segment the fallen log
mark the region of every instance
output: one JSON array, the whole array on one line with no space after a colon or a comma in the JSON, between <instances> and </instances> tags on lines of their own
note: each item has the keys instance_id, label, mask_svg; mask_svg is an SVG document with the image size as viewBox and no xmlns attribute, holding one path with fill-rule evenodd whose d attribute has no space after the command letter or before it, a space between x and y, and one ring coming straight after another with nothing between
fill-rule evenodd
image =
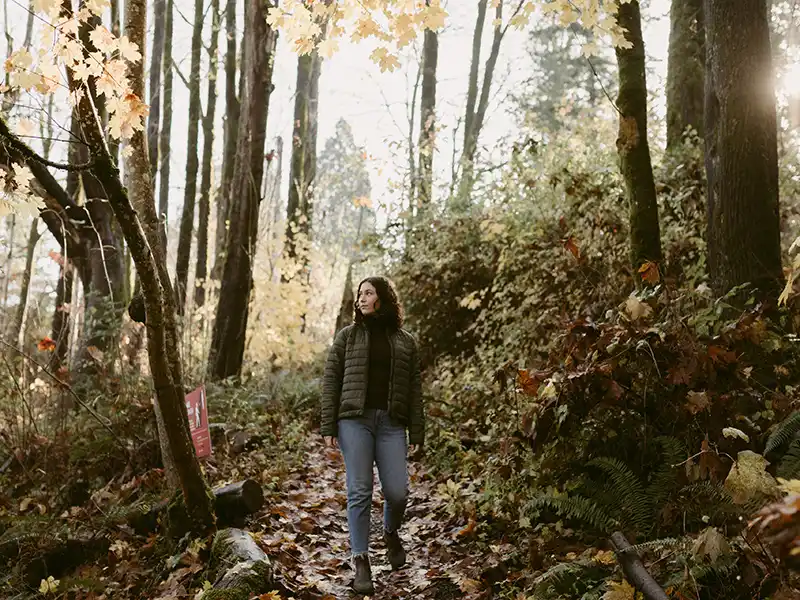
<instances>
[{"instance_id":1,"label":"fallen log","mask_svg":"<svg viewBox=\"0 0 800 600\"><path fill-rule=\"evenodd\" d=\"M248 600L252 597L268 592L273 586L272 568L268 557L256 544L249 532L239 529L230 528L218 531L212 545L209 570L207 579L214 582L212 588L203 594L203 600Z\"/></svg>"},{"instance_id":2,"label":"fallen log","mask_svg":"<svg viewBox=\"0 0 800 600\"><path fill-rule=\"evenodd\" d=\"M263 505L264 500L262 487L255 480L247 479L242 481L219 487L213 490L215 498L215 508L218 526L241 525L246 517L260 509ZM161 514L169 505L169 499L165 499L142 510L142 506L133 507L122 520L134 530L138 535L146 535L155 531L158 527L158 519Z\"/></svg>"},{"instance_id":3,"label":"fallen log","mask_svg":"<svg viewBox=\"0 0 800 600\"><path fill-rule=\"evenodd\" d=\"M242 481L230 484L213 490L215 498L215 507L218 523L224 524L236 524L242 521L247 516L256 512L263 506L264 500L262 487L255 480L247 479Z\"/></svg>"},{"instance_id":4,"label":"fallen log","mask_svg":"<svg viewBox=\"0 0 800 600\"><path fill-rule=\"evenodd\" d=\"M633 587L644 595L645 600L668 600L668 596L646 569L635 551L622 533L618 531L611 534L611 540L618 560L626 578Z\"/></svg>"}]
</instances>

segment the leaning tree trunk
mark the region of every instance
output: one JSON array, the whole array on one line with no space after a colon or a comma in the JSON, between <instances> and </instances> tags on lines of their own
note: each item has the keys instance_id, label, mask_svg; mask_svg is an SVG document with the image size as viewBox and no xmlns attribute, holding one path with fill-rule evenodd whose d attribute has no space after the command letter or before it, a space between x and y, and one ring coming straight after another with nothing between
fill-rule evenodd
<instances>
[{"instance_id":1,"label":"leaning tree trunk","mask_svg":"<svg viewBox=\"0 0 800 600\"><path fill-rule=\"evenodd\" d=\"M218 58L217 60L219 29L219 0L212 0L212 29L209 50L209 71L206 113L203 119L203 145L202 167L197 244L197 252L195 276L195 308L201 308L205 302L206 283L208 266L208 230L210 211L211 174L213 166L212 159L214 136L214 124L217 94L216 87Z\"/></svg>"},{"instance_id":2,"label":"leaning tree trunk","mask_svg":"<svg viewBox=\"0 0 800 600\"><path fill-rule=\"evenodd\" d=\"M106 153L99 152L96 170L110 193L109 199L130 247L140 280L146 308L148 350L150 369L154 382L156 401L161 414L163 431L176 472L193 531L204 534L215 529L215 520L213 507L191 439L184 397L182 366L178 352L178 337L174 298L169 281L165 258L159 242L158 227L145 134L137 130L130 141L132 152L127 167L131 174L133 203L120 183L118 170ZM129 0L126 7L126 31L130 40L141 48L145 48L146 12L146 0ZM143 62L138 65L130 65L132 91L141 98L144 91ZM91 108L83 99L80 103L82 120L87 128L92 121ZM100 132L94 128L92 141L97 142ZM140 214L145 224L143 229L139 216Z\"/></svg>"},{"instance_id":3,"label":"leaning tree trunk","mask_svg":"<svg viewBox=\"0 0 800 600\"><path fill-rule=\"evenodd\" d=\"M226 31L227 45L225 59L225 95L226 109L224 124L224 131L222 173L221 183L216 208L215 259L211 274L212 279L216 280L220 279L226 255L227 225L230 214L230 207L232 202L230 191L237 145L239 119L241 107L237 93L236 78L237 66L236 23L236 0L228 0L225 13L226 19Z\"/></svg>"},{"instance_id":4,"label":"leaning tree trunk","mask_svg":"<svg viewBox=\"0 0 800 600\"><path fill-rule=\"evenodd\" d=\"M30 287L35 249L41 235L38 231L38 217L34 217L30 229L27 247L25 268L24 270L20 288L19 301L8 335L11 342L23 347L24 345L22 341L23 327Z\"/></svg>"},{"instance_id":5,"label":"leaning tree trunk","mask_svg":"<svg viewBox=\"0 0 800 600\"><path fill-rule=\"evenodd\" d=\"M741 0L734 5L722 0L704 0L706 32L705 108L708 233L708 266L712 289L720 295L741 284L750 282L766 296L780 289L783 277L781 259L779 221L779 190L776 109L769 32L769 17L766 0Z\"/></svg>"},{"instance_id":6,"label":"leaning tree trunk","mask_svg":"<svg viewBox=\"0 0 800 600\"><path fill-rule=\"evenodd\" d=\"M16 214L13 213L6 217L6 222L8 230L8 251L5 262L6 266L3 281L2 306L7 308L8 293L10 278L10 271L14 255L14 249L15 247L14 238L16 226ZM3 322L3 326L7 323Z\"/></svg>"},{"instance_id":7,"label":"leaning tree trunk","mask_svg":"<svg viewBox=\"0 0 800 600\"><path fill-rule=\"evenodd\" d=\"M305 265L308 261L307 252L311 230L313 183L316 172L316 141L318 106L318 87L321 70L321 58L316 51L298 57L294 114L294 123L287 209L286 243L285 254L289 259L301 259Z\"/></svg>"},{"instance_id":8,"label":"leaning tree trunk","mask_svg":"<svg viewBox=\"0 0 800 600\"><path fill-rule=\"evenodd\" d=\"M195 12L191 48L191 58L189 88L187 155L184 201L178 243L175 278L178 314L184 314L185 308L193 227L199 165L197 149L201 111L200 90L200 74L203 19L203 0L195 0Z\"/></svg>"},{"instance_id":9,"label":"leaning tree trunk","mask_svg":"<svg viewBox=\"0 0 800 600\"><path fill-rule=\"evenodd\" d=\"M690 127L703 136L705 38L702 0L672 0L670 16L671 29L670 34L666 93L667 99L667 149L671 150L680 146L687 128Z\"/></svg>"},{"instance_id":10,"label":"leaning tree trunk","mask_svg":"<svg viewBox=\"0 0 800 600\"><path fill-rule=\"evenodd\" d=\"M631 48L625 49L617 47L616 51L619 73L619 91L617 102L619 113L619 127L617 143L621 172L624 180L629 207L630 239L630 259L635 270L648 261L659 262L661 258L660 235L656 194L647 136L647 92L645 72L645 51L641 31L640 9L638 0L633 0L628 3L619 5L618 22L626 31L626 39L632 44Z\"/></svg>"},{"instance_id":11,"label":"leaning tree trunk","mask_svg":"<svg viewBox=\"0 0 800 600\"><path fill-rule=\"evenodd\" d=\"M436 75L438 59L438 34L431 30L424 30L422 91L420 113L419 159L417 204L420 212L428 212L432 202L433 176L433 155L435 148L435 127L436 91Z\"/></svg>"},{"instance_id":12,"label":"leaning tree trunk","mask_svg":"<svg viewBox=\"0 0 800 600\"><path fill-rule=\"evenodd\" d=\"M266 23L267 10L273 6L263 0L247 0L246 13L249 17L245 27L243 76L246 78L242 96L242 106L238 130L249 133L238 137L235 163L230 197L234 202L230 215L229 241L222 276L221 286L209 355L208 375L213 379L221 379L240 374L243 361L250 295L253 283L252 261L255 257L261 185L263 175L264 151L269 102L272 89L273 64L277 35Z\"/></svg>"},{"instance_id":13,"label":"leaning tree trunk","mask_svg":"<svg viewBox=\"0 0 800 600\"><path fill-rule=\"evenodd\" d=\"M164 81L163 86L163 112L164 116L158 141L159 153L159 194L158 213L160 224L160 237L163 251L166 257L169 197L170 167L171 151L170 147L171 139L172 109L173 81L172 50L174 10L173 0L167 0L165 22L164 45L162 65Z\"/></svg>"}]
</instances>

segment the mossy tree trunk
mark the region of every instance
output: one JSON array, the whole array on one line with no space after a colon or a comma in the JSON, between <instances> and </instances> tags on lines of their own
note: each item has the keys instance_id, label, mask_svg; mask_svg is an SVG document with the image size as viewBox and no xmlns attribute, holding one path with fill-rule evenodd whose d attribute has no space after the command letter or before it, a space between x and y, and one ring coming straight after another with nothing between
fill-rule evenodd
<instances>
[{"instance_id":1,"label":"mossy tree trunk","mask_svg":"<svg viewBox=\"0 0 800 600\"><path fill-rule=\"evenodd\" d=\"M199 165L198 149L199 125L201 117L200 78L203 21L204 15L203 0L195 0L195 9L191 48L191 57L189 83L188 129L186 154L187 158L185 180L183 209L181 218L176 261L175 283L178 313L183 316L185 309L192 237L194 221Z\"/></svg>"},{"instance_id":2,"label":"mossy tree trunk","mask_svg":"<svg viewBox=\"0 0 800 600\"><path fill-rule=\"evenodd\" d=\"M211 0L212 22L211 40L208 51L209 57L209 69L206 112L203 118L203 144L202 167L197 240L197 253L195 273L195 296L194 300L196 309L205 305L206 280L208 276L208 230L210 211L211 177L213 166L214 122L216 113L218 60L217 55L220 23L219 0Z\"/></svg>"},{"instance_id":3,"label":"mossy tree trunk","mask_svg":"<svg viewBox=\"0 0 800 600\"><path fill-rule=\"evenodd\" d=\"M314 179L316 174L316 153L319 79L321 72L321 58L317 51L298 57L294 111L294 122L287 208L286 245L285 254L291 259L302 258L304 265L308 260L306 253L311 231L313 192Z\"/></svg>"},{"instance_id":4,"label":"mossy tree trunk","mask_svg":"<svg viewBox=\"0 0 800 600\"><path fill-rule=\"evenodd\" d=\"M706 38L705 105L707 196L708 230L707 234L709 274L713 291L720 295L741 284L750 282L766 296L780 289L783 280L780 245L776 106L769 32L769 15L766 0L739 0L735 5L723 0L705 0Z\"/></svg>"},{"instance_id":5,"label":"mossy tree trunk","mask_svg":"<svg viewBox=\"0 0 800 600\"><path fill-rule=\"evenodd\" d=\"M216 281L221 278L226 252L227 234L231 203L230 186L233 175L238 135L239 118L241 107L240 100L237 94L236 75L237 71L236 0L227 0L225 12L226 24L226 51L224 63L225 73L225 111L223 145L222 174L216 209L215 258L210 277Z\"/></svg>"},{"instance_id":6,"label":"mossy tree trunk","mask_svg":"<svg viewBox=\"0 0 800 600\"><path fill-rule=\"evenodd\" d=\"M619 126L617 142L621 174L624 180L629 210L630 236L630 257L634 271L649 260L658 263L661 259L660 234L656 193L647 135L647 91L645 71L645 49L642 37L640 8L638 0L620 5L618 16L619 23L626 31L625 37L633 45L629 48L615 48L619 77L619 91L617 102L619 113Z\"/></svg>"},{"instance_id":7,"label":"mossy tree trunk","mask_svg":"<svg viewBox=\"0 0 800 600\"><path fill-rule=\"evenodd\" d=\"M703 0L672 0L670 15L671 28L669 42L667 81L667 149L671 150L680 146L688 126L703 136L705 45L705 35L703 15Z\"/></svg>"},{"instance_id":8,"label":"mossy tree trunk","mask_svg":"<svg viewBox=\"0 0 800 600\"><path fill-rule=\"evenodd\" d=\"M232 202L227 248L209 354L208 375L214 380L240 375L243 360L253 278L252 261L255 257L258 228L259 207L264 164L264 152L269 104L271 92L274 55L278 34L266 25L266 15L272 4L266 0L247 0L243 75L245 79L238 130L249 134L238 136L234 170L230 189Z\"/></svg>"}]
</instances>

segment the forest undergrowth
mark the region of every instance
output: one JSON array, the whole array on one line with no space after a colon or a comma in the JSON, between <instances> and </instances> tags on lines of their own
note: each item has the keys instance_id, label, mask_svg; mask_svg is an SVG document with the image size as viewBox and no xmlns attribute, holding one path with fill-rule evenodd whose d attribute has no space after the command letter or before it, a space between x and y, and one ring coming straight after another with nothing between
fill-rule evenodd
<instances>
[{"instance_id":1,"label":"forest undergrowth","mask_svg":"<svg viewBox=\"0 0 800 600\"><path fill-rule=\"evenodd\" d=\"M795 292L784 306L749 301L746 287L714 301L705 281L703 172L699 148L663 160L657 174L665 261L633 272L629 266L625 210L617 173L596 164L613 164L613 148L564 138L544 148L532 146L515 155L502 178L481 192L493 200L470 213L425 223L391 273L403 296L410 326L423 350L429 440L422 461L412 463L412 501L404 538L413 550L411 566L398 576L379 569L378 597L635 600L635 592L624 579L608 538L621 530L671 599L797 598L800 551L800 343ZM166 495L149 389L143 380L130 376L103 378L90 398L78 403L63 388L49 391L60 418L50 428L26 432L25 446L7 438L0 455L0 560L5 564L0 589L3 598L201 598L208 585L209 540L169 539L155 508ZM238 385L208 386L214 455L202 464L210 486L253 479L263 488L264 506L242 523L274 563L272 590L260 598L344 598L348 576L341 459L321 447L318 429L322 357L297 369L254 373ZM786 202L784 222L793 218L793 204Z\"/></svg>"}]
</instances>

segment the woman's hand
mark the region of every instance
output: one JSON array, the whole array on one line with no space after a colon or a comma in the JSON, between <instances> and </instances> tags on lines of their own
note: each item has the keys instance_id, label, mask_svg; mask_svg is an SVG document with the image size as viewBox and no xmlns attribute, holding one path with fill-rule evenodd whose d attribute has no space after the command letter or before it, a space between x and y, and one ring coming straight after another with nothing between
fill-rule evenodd
<instances>
[{"instance_id":1,"label":"woman's hand","mask_svg":"<svg viewBox=\"0 0 800 600\"><path fill-rule=\"evenodd\" d=\"M326 446L332 448L338 448L338 441L336 437L330 436L324 436L324 441Z\"/></svg>"}]
</instances>

